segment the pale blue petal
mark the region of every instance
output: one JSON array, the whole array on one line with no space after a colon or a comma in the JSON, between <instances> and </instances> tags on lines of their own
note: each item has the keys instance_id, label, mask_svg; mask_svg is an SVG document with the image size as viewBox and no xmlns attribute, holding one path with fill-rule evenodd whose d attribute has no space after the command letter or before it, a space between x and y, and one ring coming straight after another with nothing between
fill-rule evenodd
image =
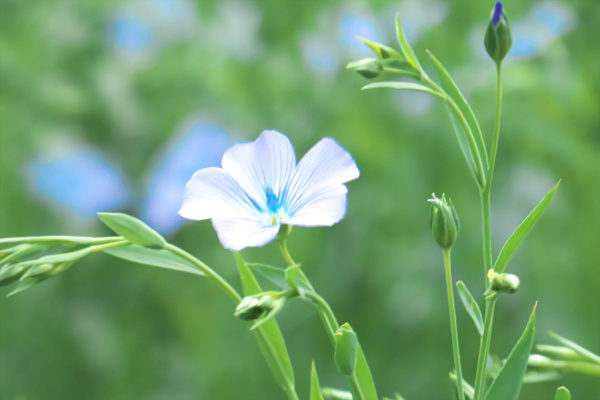
<instances>
[{"instance_id":1,"label":"pale blue petal","mask_svg":"<svg viewBox=\"0 0 600 400\"><path fill-rule=\"evenodd\" d=\"M239 251L247 247L261 247L274 240L278 233L280 225L270 226L253 219L247 219L239 218L213 218L212 222L221 243L225 248L234 251Z\"/></svg>"},{"instance_id":2,"label":"pale blue petal","mask_svg":"<svg viewBox=\"0 0 600 400\"><path fill-rule=\"evenodd\" d=\"M345 197L346 189L342 183L358 178L360 173L352 156L334 140L330 138L324 138L313 147L302 159L298 165L284 200L290 220L299 213L303 208L315 203L316 199L332 197L338 199L335 201L331 200L333 205L338 203L338 208L328 206L316 212L321 213L328 209L332 212L325 220L338 222L339 218L343 217L345 210L345 199L343 203L343 211L340 207L342 206L341 196ZM305 215L310 210L305 210L300 215ZM328 225L331 223L324 223L319 225Z\"/></svg>"},{"instance_id":3,"label":"pale blue petal","mask_svg":"<svg viewBox=\"0 0 600 400\"><path fill-rule=\"evenodd\" d=\"M345 185L341 184L322 186L320 190L311 192L301 197L298 204L298 209L285 223L292 225L303 226L330 226L340 221L344 216L346 212L347 196L347 189Z\"/></svg>"},{"instance_id":4,"label":"pale blue petal","mask_svg":"<svg viewBox=\"0 0 600 400\"><path fill-rule=\"evenodd\" d=\"M222 163L223 169L233 177L243 189L247 193L258 203L262 210L267 210L265 190L267 184L272 185L273 192L281 200L283 192L293 173L296 162L294 150L288 138L277 131L269 130L263 132L255 142L236 144L224 154Z\"/></svg>"},{"instance_id":5,"label":"pale blue petal","mask_svg":"<svg viewBox=\"0 0 600 400\"><path fill-rule=\"evenodd\" d=\"M260 221L262 216L255 204L247 195L236 181L227 172L220 168L212 167L199 170L192 177L185 187L183 197L183 204L179 212L182 217L194 220L201 220L219 217L246 219Z\"/></svg>"}]
</instances>

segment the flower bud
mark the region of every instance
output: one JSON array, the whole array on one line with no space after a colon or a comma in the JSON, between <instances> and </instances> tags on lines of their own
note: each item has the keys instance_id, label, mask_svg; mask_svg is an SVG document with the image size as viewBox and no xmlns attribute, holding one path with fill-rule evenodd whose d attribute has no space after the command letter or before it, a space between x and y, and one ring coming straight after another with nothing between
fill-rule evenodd
<instances>
[{"instance_id":1,"label":"flower bud","mask_svg":"<svg viewBox=\"0 0 600 400\"><path fill-rule=\"evenodd\" d=\"M355 370L357 358L358 341L356 333L352 331L351 327L347 323L339 327L334 335L335 343L335 351L334 358L336 366L339 372L344 375L352 375Z\"/></svg>"},{"instance_id":2,"label":"flower bud","mask_svg":"<svg viewBox=\"0 0 600 400\"><path fill-rule=\"evenodd\" d=\"M245 297L237 307L234 313L234 316L246 320L255 320L274 309L277 301L279 293L275 292L265 292L255 295Z\"/></svg>"},{"instance_id":3,"label":"flower bud","mask_svg":"<svg viewBox=\"0 0 600 400\"><path fill-rule=\"evenodd\" d=\"M512 38L506 15L504 14L502 5L500 1L498 1L495 6L494 10L492 11L491 18L484 37L484 45L488 53L493 60L499 63L504 59L509 52L512 46Z\"/></svg>"},{"instance_id":4,"label":"flower bud","mask_svg":"<svg viewBox=\"0 0 600 400\"><path fill-rule=\"evenodd\" d=\"M445 195L440 199L437 198L433 192L433 198L428 200L429 202L433 203L430 223L433 236L443 250L450 249L456 240L460 229L460 223L458 215L450 199L446 200Z\"/></svg>"},{"instance_id":5,"label":"flower bud","mask_svg":"<svg viewBox=\"0 0 600 400\"><path fill-rule=\"evenodd\" d=\"M488 273L488 278L490 282L490 290L497 292L512 293L516 292L518 288L520 283L519 279L516 275L503 273L497 274L494 270L490 269Z\"/></svg>"},{"instance_id":6,"label":"flower bud","mask_svg":"<svg viewBox=\"0 0 600 400\"><path fill-rule=\"evenodd\" d=\"M381 61L375 58L366 58L357 61L351 62L346 66L347 69L354 70L360 74L364 77L368 79L372 79L378 77L381 73L383 71L383 67Z\"/></svg>"}]
</instances>

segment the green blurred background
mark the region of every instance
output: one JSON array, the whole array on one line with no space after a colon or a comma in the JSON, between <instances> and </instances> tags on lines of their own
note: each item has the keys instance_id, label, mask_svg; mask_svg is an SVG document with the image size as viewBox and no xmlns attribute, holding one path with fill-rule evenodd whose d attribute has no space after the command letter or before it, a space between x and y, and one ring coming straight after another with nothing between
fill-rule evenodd
<instances>
[{"instance_id":1,"label":"green blurred background","mask_svg":"<svg viewBox=\"0 0 600 400\"><path fill-rule=\"evenodd\" d=\"M422 62L428 48L445 64L470 100L489 141L495 110L494 68L483 52L482 36L493 1L300 1L84 0L0 0L0 237L59 234L110 235L94 217L95 211L124 211L143 218L176 244L192 252L239 287L232 255L221 247L209 221L183 224L176 214L181 188L196 168L218 164L223 150L233 142L254 140L263 129L276 129L290 136L299 157L323 136L331 136L354 155L362 176L350 184L347 217L332 228L296 229L289 241L290 250L342 321L350 322L359 335L381 395L400 393L408 399L449 399L451 391L448 373L453 367L441 253L428 233L429 207L425 200L434 192L450 194L462 218L463 229L453 255L454 278L464 280L474 294L484 291L478 193L460 154L442 104L424 94L358 90L368 81L343 69L347 62L370 55L355 35L395 46L394 17L398 12ZM504 114L492 201L493 240L495 255L515 227L559 179L563 181L555 200L507 269L521 278L521 290L498 303L492 352L505 358L525 325L535 301L539 301L536 343L551 343L547 330L553 330L598 352L600 348L600 181L600 60L598 44L600 13L597 1L505 1L516 43L504 69ZM200 278L126 263L102 254L85 258L64 274L8 299L9 288L0 289L0 398L14 400L65 399L280 399L284 396L271 377L246 322L233 318L234 305L214 284ZM301 399L308 396L310 361L315 359L322 385L345 388L332 361L332 348L312 307L292 300L278 318L290 349ZM596 378L568 375L558 381L524 386L522 399L553 399L555 387L567 384L575 399L600 398L600 381ZM473 381L479 336L460 306L459 321L465 376ZM247 260L284 265L275 245L243 251Z\"/></svg>"}]
</instances>

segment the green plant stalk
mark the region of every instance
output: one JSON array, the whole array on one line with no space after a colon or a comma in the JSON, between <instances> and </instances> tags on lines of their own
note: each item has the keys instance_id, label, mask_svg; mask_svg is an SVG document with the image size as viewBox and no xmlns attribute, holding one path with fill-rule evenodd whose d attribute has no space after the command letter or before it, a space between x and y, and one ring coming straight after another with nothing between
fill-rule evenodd
<instances>
[{"instance_id":1,"label":"green plant stalk","mask_svg":"<svg viewBox=\"0 0 600 400\"><path fill-rule=\"evenodd\" d=\"M233 300L235 304L239 304L242 298L232 286L222 277L208 266L186 251L171 244L167 243L164 248L182 257L195 265L206 274L206 276L216 281L229 297ZM284 390L290 400L299 400L294 387L292 385L288 385ZM256 331L259 336L260 335L263 340L268 341L268 339L260 327Z\"/></svg>"},{"instance_id":2,"label":"green plant stalk","mask_svg":"<svg viewBox=\"0 0 600 400\"><path fill-rule=\"evenodd\" d=\"M485 187L481 193L482 212L483 220L483 237L484 275L486 290L489 286L489 281L487 277L487 273L492 267L491 222L490 210L491 206L490 196L494 170L498 146L501 112L502 89L501 82L501 62L496 63L497 79L497 103L495 123L490 158L490 163ZM484 333L481 339L475 382L475 391L474 400L480 400L484 393L485 389L485 375L491 340L493 324L493 316L496 303L495 298L490 301L486 301Z\"/></svg>"},{"instance_id":3,"label":"green plant stalk","mask_svg":"<svg viewBox=\"0 0 600 400\"><path fill-rule=\"evenodd\" d=\"M457 391L459 400L463 400L465 399L462 385L463 379L461 363L456 314L453 290L453 284L451 272L451 249L443 250L448 300L451 332L453 352L457 381Z\"/></svg>"},{"instance_id":4,"label":"green plant stalk","mask_svg":"<svg viewBox=\"0 0 600 400\"><path fill-rule=\"evenodd\" d=\"M319 295L313 292L306 292L305 296L313 302L324 316L323 321L328 335L334 347L335 347L335 333L339 325L334 313L326 301ZM354 400L366 400L363 394L355 372L353 372L347 379L351 388Z\"/></svg>"},{"instance_id":5,"label":"green plant stalk","mask_svg":"<svg viewBox=\"0 0 600 400\"><path fill-rule=\"evenodd\" d=\"M312 301L318 309L326 331L335 349L335 333L339 326L337 319L333 311L326 301L319 295L314 290L304 292L304 296ZM355 372L353 374L347 377L348 382L351 388L354 400L366 400L364 396ZM287 247L287 243L285 239L279 241L279 246L283 256L290 267L297 265L291 256ZM312 290L313 287L311 283L301 269L299 269L300 275Z\"/></svg>"}]
</instances>

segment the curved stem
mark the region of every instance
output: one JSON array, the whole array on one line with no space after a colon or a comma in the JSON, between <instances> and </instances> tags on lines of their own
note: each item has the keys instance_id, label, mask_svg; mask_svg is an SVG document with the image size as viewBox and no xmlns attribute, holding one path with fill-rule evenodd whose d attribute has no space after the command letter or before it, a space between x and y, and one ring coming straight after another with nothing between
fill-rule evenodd
<instances>
[{"instance_id":1,"label":"curved stem","mask_svg":"<svg viewBox=\"0 0 600 400\"><path fill-rule=\"evenodd\" d=\"M460 350L459 345L455 306L453 290L453 284L451 272L451 258L450 256L451 250L449 249L443 251L447 290L452 342L455 368L457 380L456 379L458 396L459 400L465 400L463 389L463 379L460 355Z\"/></svg>"},{"instance_id":2,"label":"curved stem","mask_svg":"<svg viewBox=\"0 0 600 400\"><path fill-rule=\"evenodd\" d=\"M207 277L214 279L236 304L240 302L242 299L235 289L217 273L201 261L184 250L177 247L169 243L165 244L165 249L174 253L191 262L207 275Z\"/></svg>"}]
</instances>

